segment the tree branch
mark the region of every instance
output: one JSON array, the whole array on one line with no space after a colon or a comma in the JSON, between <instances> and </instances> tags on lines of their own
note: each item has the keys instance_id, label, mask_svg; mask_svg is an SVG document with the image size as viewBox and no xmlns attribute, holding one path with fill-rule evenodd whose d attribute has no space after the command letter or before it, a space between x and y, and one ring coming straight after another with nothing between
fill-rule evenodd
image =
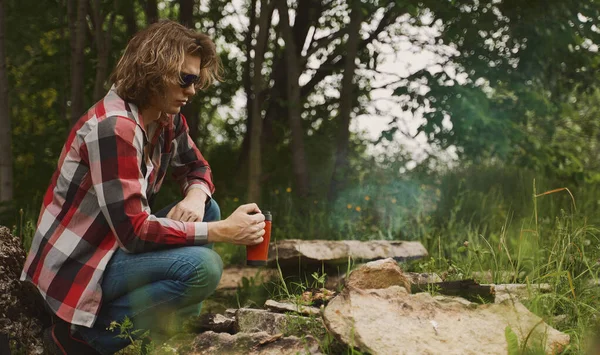
<instances>
[{"instance_id":1,"label":"tree branch","mask_svg":"<svg viewBox=\"0 0 600 355\"><path fill-rule=\"evenodd\" d=\"M328 57L328 58L317 70L315 74L301 89L301 98L305 99L318 83L320 83L323 79L332 74L337 72L343 68L345 60L342 56L340 59L340 53L343 49L343 46L338 46ZM382 31L395 21L398 16L398 11L395 9L396 5L391 5L389 9L384 14L376 29L369 35L369 37L361 41L358 46L358 50L360 51L364 50L369 43L373 42Z\"/></svg>"},{"instance_id":2,"label":"tree branch","mask_svg":"<svg viewBox=\"0 0 600 355\"><path fill-rule=\"evenodd\" d=\"M315 53L320 49L326 48L330 44L335 40L342 37L347 33L347 29L344 28L328 36L322 37L313 41L309 47L307 53L305 57L305 61L309 57Z\"/></svg>"}]
</instances>

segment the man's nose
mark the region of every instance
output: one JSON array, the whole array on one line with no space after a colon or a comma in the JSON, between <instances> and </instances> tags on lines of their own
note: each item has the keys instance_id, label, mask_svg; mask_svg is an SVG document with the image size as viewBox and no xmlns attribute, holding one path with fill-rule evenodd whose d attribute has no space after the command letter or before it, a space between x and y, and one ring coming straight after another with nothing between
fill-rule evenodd
<instances>
[{"instance_id":1,"label":"man's nose","mask_svg":"<svg viewBox=\"0 0 600 355\"><path fill-rule=\"evenodd\" d=\"M189 96L191 96L195 95L196 92L195 85L192 84L184 89L185 94Z\"/></svg>"}]
</instances>

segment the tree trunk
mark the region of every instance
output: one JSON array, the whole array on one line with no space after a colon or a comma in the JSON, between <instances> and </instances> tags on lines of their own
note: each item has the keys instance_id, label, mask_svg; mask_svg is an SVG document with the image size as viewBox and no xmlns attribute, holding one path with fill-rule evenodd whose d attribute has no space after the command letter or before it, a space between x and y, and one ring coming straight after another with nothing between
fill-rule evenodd
<instances>
[{"instance_id":1,"label":"tree trunk","mask_svg":"<svg viewBox=\"0 0 600 355\"><path fill-rule=\"evenodd\" d=\"M348 38L346 42L346 53L340 93L339 116L339 130L336 148L336 157L328 195L328 200L330 203L334 202L340 189L343 187L348 168L348 164L347 160L349 140L350 115L353 107L355 93L353 80L354 78L355 65L360 37L359 32L362 19L362 11L359 0L351 0L351 4L352 10L350 16L350 22L348 26Z\"/></svg>"},{"instance_id":2,"label":"tree trunk","mask_svg":"<svg viewBox=\"0 0 600 355\"><path fill-rule=\"evenodd\" d=\"M298 65L296 45L291 26L289 22L288 7L286 1L278 1L278 9L280 16L280 22L285 44L285 53L287 73L287 108L289 124L291 129L292 141L292 161L297 193L299 197L306 197L310 194L308 171L305 154L304 145L304 134L302 124L299 80L300 72Z\"/></svg>"},{"instance_id":3,"label":"tree trunk","mask_svg":"<svg viewBox=\"0 0 600 355\"><path fill-rule=\"evenodd\" d=\"M200 103L196 102L197 98L194 99L195 102L191 102L181 108L181 112L185 118L188 125L189 131L190 136L196 145L199 135L199 107Z\"/></svg>"},{"instance_id":4,"label":"tree trunk","mask_svg":"<svg viewBox=\"0 0 600 355\"><path fill-rule=\"evenodd\" d=\"M71 124L73 125L80 117L84 112L84 54L86 35L86 28L87 0L77 0L77 18L74 27L76 32L71 34L76 39L70 42L76 46L72 49L71 68Z\"/></svg>"},{"instance_id":5,"label":"tree trunk","mask_svg":"<svg viewBox=\"0 0 600 355\"><path fill-rule=\"evenodd\" d=\"M252 52L252 40L256 25L256 4L257 0L251 0L248 16L249 20L248 30L245 34L244 43L244 50L246 54L246 60L244 64L243 74L243 83L246 96L246 111L247 115L246 124L247 129L244 135L237 164L240 167L245 167L248 159L249 150L251 139L251 132L250 128L252 124L252 63L251 50Z\"/></svg>"},{"instance_id":6,"label":"tree trunk","mask_svg":"<svg viewBox=\"0 0 600 355\"><path fill-rule=\"evenodd\" d=\"M114 1L115 9L109 16L109 20L106 33L103 29L105 16L102 15L101 10L101 0L94 0L91 10L94 24L95 41L97 53L96 75L93 96L94 103L99 100L104 96L106 90L104 85L108 75L108 63L111 45L112 43L112 30L114 26L116 7L116 0Z\"/></svg>"},{"instance_id":7,"label":"tree trunk","mask_svg":"<svg viewBox=\"0 0 600 355\"><path fill-rule=\"evenodd\" d=\"M263 140L267 145L272 146L280 144L282 137L278 132L274 132L274 127L284 125L283 120L288 116L286 107L281 104L282 99L285 94L288 80L286 58L283 54L275 55L271 80L274 84L269 93L269 104L266 113L263 125ZM320 1L316 0L301 0L298 3L294 20L293 35L296 44L296 55L301 56L302 46L305 41L311 26L316 25L319 18L322 12L322 5ZM299 68L304 66L304 60L298 62ZM303 69L299 69L301 73Z\"/></svg>"},{"instance_id":8,"label":"tree trunk","mask_svg":"<svg viewBox=\"0 0 600 355\"><path fill-rule=\"evenodd\" d=\"M0 204L11 201L13 197L13 172L11 128L10 112L8 102L8 87L7 68L5 46L5 7L4 0L0 0Z\"/></svg>"},{"instance_id":9,"label":"tree trunk","mask_svg":"<svg viewBox=\"0 0 600 355\"><path fill-rule=\"evenodd\" d=\"M157 0L147 0L145 3L144 10L146 17L146 21L147 25L149 25L153 23L158 22L159 17L158 10Z\"/></svg>"},{"instance_id":10,"label":"tree trunk","mask_svg":"<svg viewBox=\"0 0 600 355\"><path fill-rule=\"evenodd\" d=\"M199 133L200 105L196 96L195 100L182 108L182 112L186 119L188 124L190 135L193 141L198 144ZM179 0L179 23L189 28L194 28L194 0Z\"/></svg>"},{"instance_id":11,"label":"tree trunk","mask_svg":"<svg viewBox=\"0 0 600 355\"><path fill-rule=\"evenodd\" d=\"M253 76L252 80L253 84L252 116L253 120L250 129L250 134L252 138L250 141L249 162L248 201L253 202L260 203L261 188L261 182L260 180L262 171L261 150L262 122L262 108L260 96L264 86L264 79L262 73L262 69L268 36L270 28L270 21L276 0L261 0L261 13L259 19L259 28L254 52L253 69Z\"/></svg>"},{"instance_id":12,"label":"tree trunk","mask_svg":"<svg viewBox=\"0 0 600 355\"><path fill-rule=\"evenodd\" d=\"M189 28L195 28L194 23L193 16L194 4L194 0L179 0L179 23Z\"/></svg>"},{"instance_id":13,"label":"tree trunk","mask_svg":"<svg viewBox=\"0 0 600 355\"><path fill-rule=\"evenodd\" d=\"M135 1L124 3L126 2L120 1L121 13L122 13L126 27L126 30L128 38L132 38L136 34L138 30L135 12Z\"/></svg>"}]
</instances>

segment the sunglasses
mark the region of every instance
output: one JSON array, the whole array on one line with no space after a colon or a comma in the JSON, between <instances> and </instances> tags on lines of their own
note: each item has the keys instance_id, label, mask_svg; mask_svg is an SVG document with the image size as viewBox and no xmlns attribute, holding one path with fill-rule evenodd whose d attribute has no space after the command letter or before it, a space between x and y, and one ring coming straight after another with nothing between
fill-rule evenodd
<instances>
[{"instance_id":1,"label":"sunglasses","mask_svg":"<svg viewBox=\"0 0 600 355\"><path fill-rule=\"evenodd\" d=\"M199 76L193 74L189 74L181 72L179 75L179 83L181 88L187 88L191 86L191 85L195 85L198 84L200 79Z\"/></svg>"}]
</instances>

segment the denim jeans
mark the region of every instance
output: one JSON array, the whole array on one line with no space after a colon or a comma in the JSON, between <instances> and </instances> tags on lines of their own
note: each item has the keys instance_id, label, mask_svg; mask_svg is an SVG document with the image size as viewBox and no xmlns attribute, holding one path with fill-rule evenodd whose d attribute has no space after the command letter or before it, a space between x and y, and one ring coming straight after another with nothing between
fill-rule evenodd
<instances>
[{"instance_id":1,"label":"denim jeans","mask_svg":"<svg viewBox=\"0 0 600 355\"><path fill-rule=\"evenodd\" d=\"M103 299L98 318L92 328L74 326L76 332L93 347L103 354L112 354L130 344L130 340L117 337L119 330L111 331L107 329L112 321L122 322L126 316L131 320L135 329L149 330L153 340L165 339L179 331L183 321L188 317L199 314L201 302L213 293L219 283L223 268L222 260L218 254L212 250L212 245L172 248L137 254L129 254L118 249L110 260L104 273L102 283ZM220 220L220 211L216 202L212 199L207 203L203 222ZM175 203L154 215L164 217Z\"/></svg>"}]
</instances>

